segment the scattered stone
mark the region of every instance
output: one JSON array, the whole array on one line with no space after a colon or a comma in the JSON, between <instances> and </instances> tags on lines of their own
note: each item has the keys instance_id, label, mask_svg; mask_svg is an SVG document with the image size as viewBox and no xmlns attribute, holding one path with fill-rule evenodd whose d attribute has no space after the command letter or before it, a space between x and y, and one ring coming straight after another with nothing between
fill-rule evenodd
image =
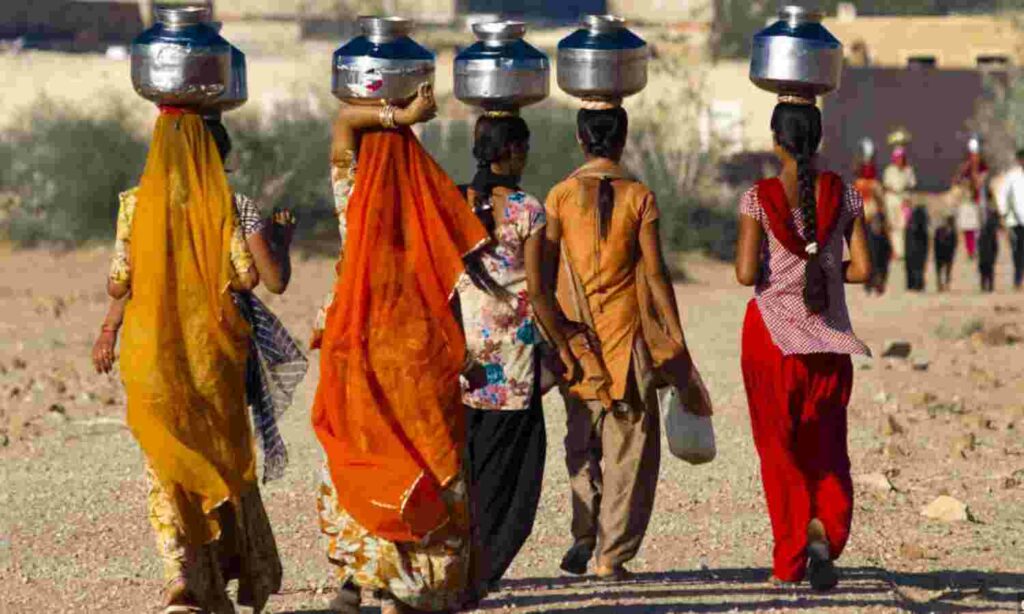
<instances>
[{"instance_id":1,"label":"scattered stone","mask_svg":"<svg viewBox=\"0 0 1024 614\"><path fill-rule=\"evenodd\" d=\"M929 558L927 553L924 548L917 544L911 543L903 543L900 548L900 554L902 558L914 561L920 561Z\"/></svg>"},{"instance_id":2,"label":"scattered stone","mask_svg":"<svg viewBox=\"0 0 1024 614\"><path fill-rule=\"evenodd\" d=\"M937 498L931 503L922 509L921 515L927 518L944 522L965 522L974 520L966 504L948 495L942 495Z\"/></svg>"},{"instance_id":3,"label":"scattered stone","mask_svg":"<svg viewBox=\"0 0 1024 614\"><path fill-rule=\"evenodd\" d=\"M994 347L1013 345L1022 342L1022 334L1019 328L1014 324L1005 323L987 328L975 334L978 342L983 345Z\"/></svg>"},{"instance_id":4,"label":"scattered stone","mask_svg":"<svg viewBox=\"0 0 1024 614\"><path fill-rule=\"evenodd\" d=\"M879 404L885 404L890 400L890 396L885 391L881 391L874 397L874 401Z\"/></svg>"},{"instance_id":5,"label":"scattered stone","mask_svg":"<svg viewBox=\"0 0 1024 614\"><path fill-rule=\"evenodd\" d=\"M906 430L905 426L898 421L894 416L888 415L886 418L883 430L885 435L890 437L905 434Z\"/></svg>"},{"instance_id":6,"label":"scattered stone","mask_svg":"<svg viewBox=\"0 0 1024 614\"><path fill-rule=\"evenodd\" d=\"M5 433L0 433L0 447L6 447L9 445L10 441L9 436Z\"/></svg>"},{"instance_id":7,"label":"scattered stone","mask_svg":"<svg viewBox=\"0 0 1024 614\"><path fill-rule=\"evenodd\" d=\"M12 364L13 368L17 370L22 370L26 369L28 365L26 361L19 357L13 358Z\"/></svg>"},{"instance_id":8,"label":"scattered stone","mask_svg":"<svg viewBox=\"0 0 1024 614\"><path fill-rule=\"evenodd\" d=\"M912 343L902 340L887 341L881 354L883 358L890 358L905 359L909 357L912 351Z\"/></svg>"},{"instance_id":9,"label":"scattered stone","mask_svg":"<svg viewBox=\"0 0 1024 614\"><path fill-rule=\"evenodd\" d=\"M855 355L853 358L853 363L855 367L859 370L863 370L865 371L873 369L873 360L871 357L859 355Z\"/></svg>"},{"instance_id":10,"label":"scattered stone","mask_svg":"<svg viewBox=\"0 0 1024 614\"><path fill-rule=\"evenodd\" d=\"M906 395L907 402L916 407L921 406L926 406L937 401L938 397L934 394L930 392L912 391Z\"/></svg>"},{"instance_id":11,"label":"scattered stone","mask_svg":"<svg viewBox=\"0 0 1024 614\"><path fill-rule=\"evenodd\" d=\"M951 402L945 403L934 403L929 405L927 409L930 418L936 418L942 415L963 415L965 412L964 404L962 400L955 399Z\"/></svg>"},{"instance_id":12,"label":"scattered stone","mask_svg":"<svg viewBox=\"0 0 1024 614\"><path fill-rule=\"evenodd\" d=\"M928 371L930 367L930 361L922 358L918 358L913 361L912 366L913 370L921 372Z\"/></svg>"},{"instance_id":13,"label":"scattered stone","mask_svg":"<svg viewBox=\"0 0 1024 614\"><path fill-rule=\"evenodd\" d=\"M977 440L974 433L966 433L955 440L953 447L953 456L960 458L967 458L969 454L975 450L977 445Z\"/></svg>"},{"instance_id":14,"label":"scattered stone","mask_svg":"<svg viewBox=\"0 0 1024 614\"><path fill-rule=\"evenodd\" d=\"M883 454L889 458L901 458L909 456L909 453L903 444L896 440L889 440L883 447Z\"/></svg>"},{"instance_id":15,"label":"scattered stone","mask_svg":"<svg viewBox=\"0 0 1024 614\"><path fill-rule=\"evenodd\" d=\"M64 415L66 414L66 410L64 406L59 404L52 404L48 409L49 412Z\"/></svg>"},{"instance_id":16,"label":"scattered stone","mask_svg":"<svg viewBox=\"0 0 1024 614\"><path fill-rule=\"evenodd\" d=\"M871 473L855 476L855 483L870 489L882 492L890 492L895 490L892 484L887 476L881 473Z\"/></svg>"},{"instance_id":17,"label":"scattered stone","mask_svg":"<svg viewBox=\"0 0 1024 614\"><path fill-rule=\"evenodd\" d=\"M9 391L7 396L11 399L16 399L20 397L22 393L21 387L14 386Z\"/></svg>"}]
</instances>

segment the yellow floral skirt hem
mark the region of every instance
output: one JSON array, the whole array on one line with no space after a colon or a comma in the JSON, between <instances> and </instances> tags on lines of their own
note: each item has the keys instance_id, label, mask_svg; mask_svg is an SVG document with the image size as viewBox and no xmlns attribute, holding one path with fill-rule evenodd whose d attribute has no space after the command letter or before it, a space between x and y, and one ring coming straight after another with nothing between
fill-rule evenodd
<instances>
[{"instance_id":1,"label":"yellow floral skirt hem","mask_svg":"<svg viewBox=\"0 0 1024 614\"><path fill-rule=\"evenodd\" d=\"M470 580L470 520L466 484L460 476L443 493L451 515L450 523L424 543L399 543L386 540L371 534L339 506L330 471L324 466L317 501L321 529L328 542L327 551L328 559L335 567L341 584L352 582L361 588L382 592L418 610L437 611L456 609L463 603Z\"/></svg>"},{"instance_id":2,"label":"yellow floral skirt hem","mask_svg":"<svg viewBox=\"0 0 1024 614\"><path fill-rule=\"evenodd\" d=\"M164 578L167 583L184 578L190 594L209 614L234 614L235 610L226 590L227 582L238 580L238 605L251 608L257 613L264 608L271 595L279 592L282 581L282 567L272 530L257 485L240 498L238 505L227 503L217 509L222 531L219 539L199 547L191 546L183 533L168 492L159 482L148 463L146 469L149 485L148 505L150 522L156 534L157 545L164 567Z\"/></svg>"}]
</instances>

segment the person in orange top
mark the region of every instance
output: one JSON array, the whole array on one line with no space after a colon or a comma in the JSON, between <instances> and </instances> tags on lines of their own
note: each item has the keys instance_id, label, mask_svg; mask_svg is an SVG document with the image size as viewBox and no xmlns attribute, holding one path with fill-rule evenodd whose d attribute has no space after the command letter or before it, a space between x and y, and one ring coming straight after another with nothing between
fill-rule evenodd
<instances>
[{"instance_id":1,"label":"person in orange top","mask_svg":"<svg viewBox=\"0 0 1024 614\"><path fill-rule=\"evenodd\" d=\"M574 543L562 560L562 569L573 574L585 574L590 559L596 555L598 577L622 580L628 573L623 565L637 554L651 516L660 462L658 402L651 365L652 349L644 333L641 314L649 304L677 345L677 353L690 367L676 302L662 252L659 231L659 212L655 196L645 185L631 177L619 163L626 143L629 116L621 107L579 111L578 135L587 163L551 190L546 203L547 217L544 252L544 292L535 303L538 316L563 357L570 354L570 372L583 374L563 390L567 407L566 460L572 487ZM554 302L557 273L557 305L564 317L550 317Z\"/></svg>"},{"instance_id":2,"label":"person in orange top","mask_svg":"<svg viewBox=\"0 0 1024 614\"><path fill-rule=\"evenodd\" d=\"M466 365L465 339L451 301L464 270L463 257L483 245L489 235L452 181L421 146L409 126L430 119L437 112L431 88L425 85L405 108L343 105L334 126L332 176L343 241L337 281L319 339L321 374L312 414L313 427L327 457L318 503L321 527L328 539L328 558L337 571L341 586L331 606L339 612L359 613L361 589L384 592L383 612L449 611L462 607L469 587L470 522L463 462L466 434L460 377Z\"/></svg>"}]
</instances>

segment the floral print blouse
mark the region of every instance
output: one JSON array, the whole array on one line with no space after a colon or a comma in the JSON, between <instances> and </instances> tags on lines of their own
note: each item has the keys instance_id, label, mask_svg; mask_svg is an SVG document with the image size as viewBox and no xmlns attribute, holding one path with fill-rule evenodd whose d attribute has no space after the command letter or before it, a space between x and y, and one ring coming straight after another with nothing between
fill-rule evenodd
<instances>
[{"instance_id":1,"label":"floral print blouse","mask_svg":"<svg viewBox=\"0 0 1024 614\"><path fill-rule=\"evenodd\" d=\"M513 298L509 301L494 297L476 287L466 275L460 281L458 287L466 336L468 357L482 365L487 373L488 383L485 388L463 394L463 401L467 406L483 410L523 410L529 407L536 382L536 345L540 340L527 290L524 252L526 241L546 227L544 206L535 198L521 190L505 195L504 216L497 229L496 241L482 256L483 264L494 280L506 289ZM494 201L503 200L498 195Z\"/></svg>"}]
</instances>

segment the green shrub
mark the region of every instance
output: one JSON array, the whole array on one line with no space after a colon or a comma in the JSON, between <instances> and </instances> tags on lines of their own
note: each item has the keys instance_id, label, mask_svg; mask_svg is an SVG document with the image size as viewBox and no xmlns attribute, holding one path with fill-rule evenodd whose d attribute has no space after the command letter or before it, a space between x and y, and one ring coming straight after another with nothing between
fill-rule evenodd
<instances>
[{"instance_id":1,"label":"green shrub","mask_svg":"<svg viewBox=\"0 0 1024 614\"><path fill-rule=\"evenodd\" d=\"M145 161L149 134L138 134L127 107L113 103L102 116L78 114L42 100L26 113L18 127L0 135L0 231L22 246L48 241L70 246L93 240L108 240L113 236L119 192L137 183ZM275 108L267 118L249 110L225 116L234 147L230 180L235 189L259 200L267 214L275 207L289 207L300 216L299 240L304 248L335 250L337 238L328 164L330 119L311 105L295 102ZM660 141L656 126L641 119L634 122L629 165L657 193L662 211L662 226L670 250L702 250L721 257L730 257L735 235L735 221L713 202L705 202L679 182L672 149ZM575 137L575 109L549 102L523 111L532 133L529 164L522 186L543 201L552 187L585 161ZM424 125L421 136L425 146L458 183L469 183L477 167L472 154L473 119L439 120Z\"/></svg>"},{"instance_id":2,"label":"green shrub","mask_svg":"<svg viewBox=\"0 0 1024 614\"><path fill-rule=\"evenodd\" d=\"M0 138L0 190L11 204L0 227L10 240L27 245L43 242L52 242L67 246L98 238L112 238L118 203L117 194L136 183L145 161L146 143L132 131L127 109L115 104L100 116L88 116L65 109L47 101L41 101L25 113L25 117Z\"/></svg>"}]
</instances>

